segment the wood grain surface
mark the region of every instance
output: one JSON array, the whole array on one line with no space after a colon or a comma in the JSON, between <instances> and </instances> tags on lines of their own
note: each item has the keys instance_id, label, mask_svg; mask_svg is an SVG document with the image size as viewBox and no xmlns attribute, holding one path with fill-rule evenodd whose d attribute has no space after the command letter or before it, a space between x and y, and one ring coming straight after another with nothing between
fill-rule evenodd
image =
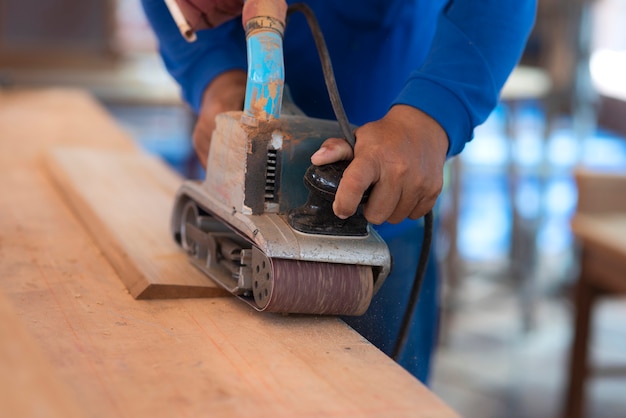
<instances>
[{"instance_id":1,"label":"wood grain surface","mask_svg":"<svg viewBox=\"0 0 626 418\"><path fill-rule=\"evenodd\" d=\"M52 150L47 160L50 175L77 215L115 268L119 276L133 297L140 299L227 296L226 292L188 262L186 254L176 245L170 233L169 218L173 205L175 193L183 180L156 158L146 154L96 150L56 148Z\"/></svg>"},{"instance_id":2,"label":"wood grain surface","mask_svg":"<svg viewBox=\"0 0 626 418\"><path fill-rule=\"evenodd\" d=\"M43 417L76 418L86 415L78 407L70 395L68 387L58 380L53 369L45 357L40 347L24 327L7 298L0 292L0 369L1 373L0 382L0 414L4 417Z\"/></svg>"},{"instance_id":3,"label":"wood grain surface","mask_svg":"<svg viewBox=\"0 0 626 418\"><path fill-rule=\"evenodd\" d=\"M0 388L7 388L15 378L16 368L49 376L27 387L32 392L28 399L17 400L18 405L30 399L56 397L56 384L61 388L60 403L37 416L70 416L73 409L88 417L238 417L448 417L457 415L414 378L337 318L260 314L231 298L154 300L136 300L131 296L96 242L56 188L41 158L52 146L82 146L104 151L138 152L125 134L121 132L103 110L86 95L78 91L48 90L33 92L3 92L0 97L0 292L7 302L0 298L1 353L12 343L23 344L25 357L36 359L11 366L0 362ZM8 416L5 405L0 403L0 416ZM35 344L39 354L28 354ZM155 199L142 193L137 199ZM6 320L11 321L17 328L7 327ZM101 185L96 183L89 185L97 190Z\"/></svg>"}]
</instances>

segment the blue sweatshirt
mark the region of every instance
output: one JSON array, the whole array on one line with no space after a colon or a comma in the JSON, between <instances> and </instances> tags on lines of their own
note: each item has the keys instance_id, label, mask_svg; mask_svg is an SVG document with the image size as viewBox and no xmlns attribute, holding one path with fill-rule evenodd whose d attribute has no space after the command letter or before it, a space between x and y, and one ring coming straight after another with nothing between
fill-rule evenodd
<instances>
[{"instance_id":1,"label":"blue sweatshirt","mask_svg":"<svg viewBox=\"0 0 626 418\"><path fill-rule=\"evenodd\" d=\"M339 90L350 122L359 125L381 118L393 104L405 104L413 106L432 116L446 131L449 141L448 155L456 155L472 137L474 128L485 120L497 103L499 92L520 56L534 21L536 0L351 0L307 0L320 22L328 46ZM168 70L181 85L184 98L195 111L199 110L203 91L215 76L229 69L247 69L245 37L240 19L235 19L213 30L200 31L196 43L187 43L179 33L162 0L142 0L147 16L158 37L160 50ZM288 23L284 39L285 70L286 80L296 104L309 116L334 119L315 46L304 18L295 13Z\"/></svg>"},{"instance_id":2,"label":"blue sweatshirt","mask_svg":"<svg viewBox=\"0 0 626 418\"><path fill-rule=\"evenodd\" d=\"M392 105L399 103L416 107L433 117L446 130L449 140L449 155L457 154L472 137L474 127L484 121L497 103L499 91L518 60L534 20L535 0L306 0L317 15L328 45L340 93L350 122L359 125L381 118ZM195 110L199 110L204 89L215 76L226 70L247 67L245 38L240 19L233 20L216 29L199 32L197 43L188 44L179 33L162 0L142 0L148 17L158 36L162 55L168 69L182 87L184 97ZM347 323L387 354L391 354L399 332L400 322L406 307L419 253L423 231L421 224L408 219L397 225L385 223L376 228L388 244L394 260L392 272L374 298L366 314L361 317L343 318ZM288 21L284 42L286 82L297 105L310 116L335 119L327 93L314 43L304 19L296 14ZM438 292L435 257L431 256L409 334L407 348L400 354L399 363L426 384L429 375L431 354L437 338L437 296Z\"/></svg>"}]
</instances>

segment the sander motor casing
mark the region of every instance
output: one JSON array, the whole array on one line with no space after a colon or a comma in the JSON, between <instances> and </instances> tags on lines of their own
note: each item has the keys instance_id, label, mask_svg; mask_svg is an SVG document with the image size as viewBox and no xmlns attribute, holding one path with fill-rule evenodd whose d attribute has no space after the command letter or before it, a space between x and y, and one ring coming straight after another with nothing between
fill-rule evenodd
<instances>
[{"instance_id":1,"label":"sander motor casing","mask_svg":"<svg viewBox=\"0 0 626 418\"><path fill-rule=\"evenodd\" d=\"M366 236L350 236L303 233L292 228L287 221L289 212L307 202L308 191L302 178L310 165L310 157L328 137L342 137L340 126L334 121L312 118L302 115L287 115L253 126L241 122L243 113L235 111L218 115L211 142L205 180L201 182L193 180L186 180L178 191L171 220L171 228L174 238L188 253L192 262L215 281L257 309L289 313L320 313L360 315L366 310L372 295L378 290L391 270L391 259L388 247L374 229L368 224ZM319 301L307 308L302 301L275 309L252 296L260 266L268 268L279 260L287 260L305 262L296 268L305 268L313 263L326 263L340 266L336 274L333 269L316 274L314 279L293 271L280 279L289 282L308 280L318 282L315 287L327 287L331 290L314 289L318 291L336 293L327 297L331 299L350 299L354 290L341 283L341 291L324 281L351 281L350 274L341 270L341 266L363 266L368 270L371 284L363 283L355 287L360 299L354 307L344 309L345 302L334 301L336 306L342 306L336 313L322 307ZM231 257L221 247L230 247L220 238L220 234L230 235L230 242L244 253L234 256L235 267L220 259ZM332 276L337 274L349 277L317 277L321 274ZM297 292L312 290L306 286Z\"/></svg>"}]
</instances>

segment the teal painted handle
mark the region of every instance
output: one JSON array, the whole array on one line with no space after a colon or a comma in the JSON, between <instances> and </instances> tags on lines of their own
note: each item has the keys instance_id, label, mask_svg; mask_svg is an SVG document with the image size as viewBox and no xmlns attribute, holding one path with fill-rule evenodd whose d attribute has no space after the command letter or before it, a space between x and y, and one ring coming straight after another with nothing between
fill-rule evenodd
<instances>
[{"instance_id":1,"label":"teal painted handle","mask_svg":"<svg viewBox=\"0 0 626 418\"><path fill-rule=\"evenodd\" d=\"M284 84L283 46L281 34L272 28L257 27L247 32L247 48L248 72L244 108L245 115L258 121L267 121L280 117Z\"/></svg>"}]
</instances>

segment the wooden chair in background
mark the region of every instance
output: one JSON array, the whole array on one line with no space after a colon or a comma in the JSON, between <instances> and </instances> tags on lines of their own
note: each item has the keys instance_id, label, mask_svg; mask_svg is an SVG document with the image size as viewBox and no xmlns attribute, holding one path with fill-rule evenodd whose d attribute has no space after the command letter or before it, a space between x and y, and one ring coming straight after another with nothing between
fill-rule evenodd
<instances>
[{"instance_id":1,"label":"wooden chair in background","mask_svg":"<svg viewBox=\"0 0 626 418\"><path fill-rule=\"evenodd\" d=\"M575 175L579 194L577 210L572 222L572 230L580 245L580 273L576 284L574 300L575 313L574 324L574 336L572 342L569 370L563 418L579 418L584 416L585 400L585 386L590 375L615 374L614 370L592 370L589 349L592 338L593 312L597 302L603 297L626 296L626 173L601 173L578 170ZM625 370L621 368L619 373Z\"/></svg>"}]
</instances>

